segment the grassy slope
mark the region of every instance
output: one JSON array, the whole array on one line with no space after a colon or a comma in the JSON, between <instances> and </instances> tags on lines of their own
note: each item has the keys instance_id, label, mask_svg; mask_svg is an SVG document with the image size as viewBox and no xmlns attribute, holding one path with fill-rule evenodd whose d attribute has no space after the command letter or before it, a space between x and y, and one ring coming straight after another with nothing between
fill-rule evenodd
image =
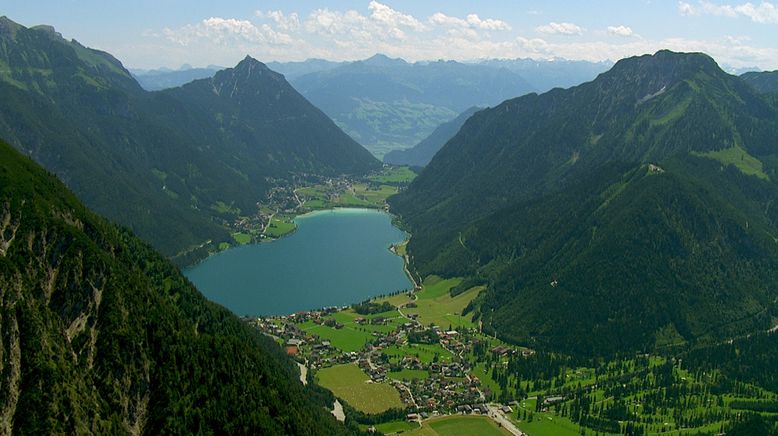
<instances>
[{"instance_id":1,"label":"grassy slope","mask_svg":"<svg viewBox=\"0 0 778 436\"><path fill-rule=\"evenodd\" d=\"M358 410L368 413L379 413L394 407L401 408L402 404L399 394L392 386L384 383L372 383L367 375L356 364L344 364L323 369L317 372L316 377L317 383L330 390L337 396Z\"/></svg>"}]
</instances>

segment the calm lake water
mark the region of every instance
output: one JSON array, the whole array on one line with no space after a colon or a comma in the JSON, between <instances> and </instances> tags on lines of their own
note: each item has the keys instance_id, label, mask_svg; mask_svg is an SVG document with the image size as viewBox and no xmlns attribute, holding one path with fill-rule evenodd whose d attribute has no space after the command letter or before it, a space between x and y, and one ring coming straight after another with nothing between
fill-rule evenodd
<instances>
[{"instance_id":1,"label":"calm lake water","mask_svg":"<svg viewBox=\"0 0 778 436\"><path fill-rule=\"evenodd\" d=\"M380 211L363 209L337 209L306 214L295 219L299 229L291 235L272 242L236 247L215 255L184 272L206 297L225 306L238 315L277 315L330 306L340 306L362 301L372 296L411 288L412 284L404 273L402 259L389 251L389 245L404 240L404 233L392 225L390 215Z\"/></svg>"}]
</instances>

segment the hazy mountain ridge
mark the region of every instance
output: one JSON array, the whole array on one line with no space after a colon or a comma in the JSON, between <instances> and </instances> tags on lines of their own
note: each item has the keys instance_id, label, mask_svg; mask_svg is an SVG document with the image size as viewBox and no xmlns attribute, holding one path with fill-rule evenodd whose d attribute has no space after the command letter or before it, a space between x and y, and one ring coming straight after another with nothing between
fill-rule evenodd
<instances>
[{"instance_id":1,"label":"hazy mountain ridge","mask_svg":"<svg viewBox=\"0 0 778 436\"><path fill-rule=\"evenodd\" d=\"M740 76L744 81L760 92L772 94L778 94L778 71L773 71L769 72L748 72Z\"/></svg>"},{"instance_id":2,"label":"hazy mountain ridge","mask_svg":"<svg viewBox=\"0 0 778 436\"><path fill-rule=\"evenodd\" d=\"M411 227L414 236L408 248L421 274L474 275L490 282L490 291L481 302L485 324L504 337L559 350L593 353L651 349L661 329L678 332L683 341L716 338L769 324L768 318L755 316L774 310L772 281L774 242L768 235L777 234L775 214L769 206L775 198L778 110L736 77L725 74L707 55L664 52L623 60L592 82L574 88L518 98L473 115L404 193L390 200L393 208ZM615 162L623 166L604 187L590 180ZM734 323L713 332L703 327L712 313ZM620 179L637 170L655 175L629 182ZM711 305L700 312L679 302L679 298ZM706 258L727 274L710 274ZM666 295L662 289L678 289L679 295ZM599 332L581 339L577 331ZM731 194L719 197L713 187ZM685 276L683 283L669 283ZM559 286L550 287L556 276Z\"/></svg>"},{"instance_id":3,"label":"hazy mountain ridge","mask_svg":"<svg viewBox=\"0 0 778 436\"><path fill-rule=\"evenodd\" d=\"M436 127L470 107L476 105L488 106L514 96L522 95L532 89L522 77L507 70L449 61L410 64L400 59L390 59L384 56L377 55L372 58L343 65L333 69L309 74L293 79L292 84L314 104L335 120L344 130L378 156L394 148L409 147L427 137Z\"/></svg>"},{"instance_id":4,"label":"hazy mountain ridge","mask_svg":"<svg viewBox=\"0 0 778 436\"><path fill-rule=\"evenodd\" d=\"M483 108L473 107L458 115L457 117L439 126L426 138L411 148L402 150L395 150L391 151L385 155L383 162L397 165L426 166L436 153L452 138L453 138L468 118Z\"/></svg>"}]
</instances>

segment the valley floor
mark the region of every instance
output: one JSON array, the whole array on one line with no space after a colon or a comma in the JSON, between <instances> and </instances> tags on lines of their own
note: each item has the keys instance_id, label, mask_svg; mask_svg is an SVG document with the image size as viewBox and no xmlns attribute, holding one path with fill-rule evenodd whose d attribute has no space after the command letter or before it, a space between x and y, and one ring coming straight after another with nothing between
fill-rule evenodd
<instances>
[{"instance_id":1,"label":"valley floor","mask_svg":"<svg viewBox=\"0 0 778 436\"><path fill-rule=\"evenodd\" d=\"M468 308L484 287L475 287L453 297L449 294L462 280L427 276L420 290L385 296L351 307L298 313L287 316L249 319L250 323L273 337L301 362L305 362L318 384L332 391L344 403L347 415L359 420L372 415L369 425L384 433L456 435L479 427L478 434L510 434L503 422L510 422L517 430L530 435L631 434L717 434L745 410L760 410L768 419L778 416L778 395L759 386L741 382L722 387L722 376L714 371L708 372L684 368L682 361L667 356L641 355L607 361L589 361L508 344L480 332L479 324Z\"/></svg>"}]
</instances>

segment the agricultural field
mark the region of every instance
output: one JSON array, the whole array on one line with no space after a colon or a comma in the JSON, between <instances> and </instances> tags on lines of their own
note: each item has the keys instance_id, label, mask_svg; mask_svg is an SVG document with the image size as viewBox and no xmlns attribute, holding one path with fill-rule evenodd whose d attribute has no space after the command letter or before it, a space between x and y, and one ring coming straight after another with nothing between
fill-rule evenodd
<instances>
[{"instance_id":1,"label":"agricultural field","mask_svg":"<svg viewBox=\"0 0 778 436\"><path fill-rule=\"evenodd\" d=\"M303 202L303 208L308 210L327 209L337 207L351 207L380 208L384 207L386 199L390 196L398 192L398 188L393 186L385 185L375 186L371 184L361 183L356 183L352 184L330 185L322 184L298 189L296 192Z\"/></svg>"},{"instance_id":2,"label":"agricultural field","mask_svg":"<svg viewBox=\"0 0 778 436\"><path fill-rule=\"evenodd\" d=\"M449 294L450 289L457 286L463 281L459 278L445 279L435 276L431 276L426 278L422 285L422 290L417 293L417 300L412 300L403 294L404 300L400 298L392 298L390 303L399 305L413 303L417 307L407 307L402 309L405 314L418 316L417 320L423 325L434 324L446 330L449 326L453 328L464 327L469 328L474 326L471 315L461 315L464 309L485 287L474 287L454 297Z\"/></svg>"},{"instance_id":3,"label":"agricultural field","mask_svg":"<svg viewBox=\"0 0 778 436\"><path fill-rule=\"evenodd\" d=\"M232 237L235 241L237 244L244 245L250 243L252 239L252 235L247 233L237 232L233 233L232 232Z\"/></svg>"},{"instance_id":4,"label":"agricultural field","mask_svg":"<svg viewBox=\"0 0 778 436\"><path fill-rule=\"evenodd\" d=\"M369 177L369 180L376 183L397 184L408 184L416 178L417 174L408 167L406 165L401 167L389 167L380 173Z\"/></svg>"},{"instance_id":5,"label":"agricultural field","mask_svg":"<svg viewBox=\"0 0 778 436\"><path fill-rule=\"evenodd\" d=\"M455 415L431 419L423 422L422 427L404 434L411 436L469 436L473 435L494 436L510 435L510 433L500 427L493 421L487 417L477 416L467 416Z\"/></svg>"},{"instance_id":6,"label":"agricultural field","mask_svg":"<svg viewBox=\"0 0 778 436\"><path fill-rule=\"evenodd\" d=\"M429 373L425 370L420 370L405 369L395 372L390 372L386 375L390 378L401 381L406 380L412 380L414 379L419 380L423 380L429 378Z\"/></svg>"},{"instance_id":7,"label":"agricultural field","mask_svg":"<svg viewBox=\"0 0 778 436\"><path fill-rule=\"evenodd\" d=\"M289 234L295 230L296 226L293 221L289 218L275 218L275 217L271 219L264 234L268 237L273 238L279 238Z\"/></svg>"},{"instance_id":8,"label":"agricultural field","mask_svg":"<svg viewBox=\"0 0 778 436\"><path fill-rule=\"evenodd\" d=\"M307 322L300 325L300 328L307 333L317 335L323 340L327 340L331 342L332 346L344 352L360 351L365 344L373 339L371 333L351 326L345 326L339 329L323 325L315 324L311 322Z\"/></svg>"},{"instance_id":9,"label":"agricultural field","mask_svg":"<svg viewBox=\"0 0 778 436\"><path fill-rule=\"evenodd\" d=\"M399 394L395 388L385 383L373 383L367 375L356 364L343 364L320 370L316 375L317 383L330 390L339 398L358 410L368 413L379 413L392 408L399 408L403 407Z\"/></svg>"}]
</instances>

